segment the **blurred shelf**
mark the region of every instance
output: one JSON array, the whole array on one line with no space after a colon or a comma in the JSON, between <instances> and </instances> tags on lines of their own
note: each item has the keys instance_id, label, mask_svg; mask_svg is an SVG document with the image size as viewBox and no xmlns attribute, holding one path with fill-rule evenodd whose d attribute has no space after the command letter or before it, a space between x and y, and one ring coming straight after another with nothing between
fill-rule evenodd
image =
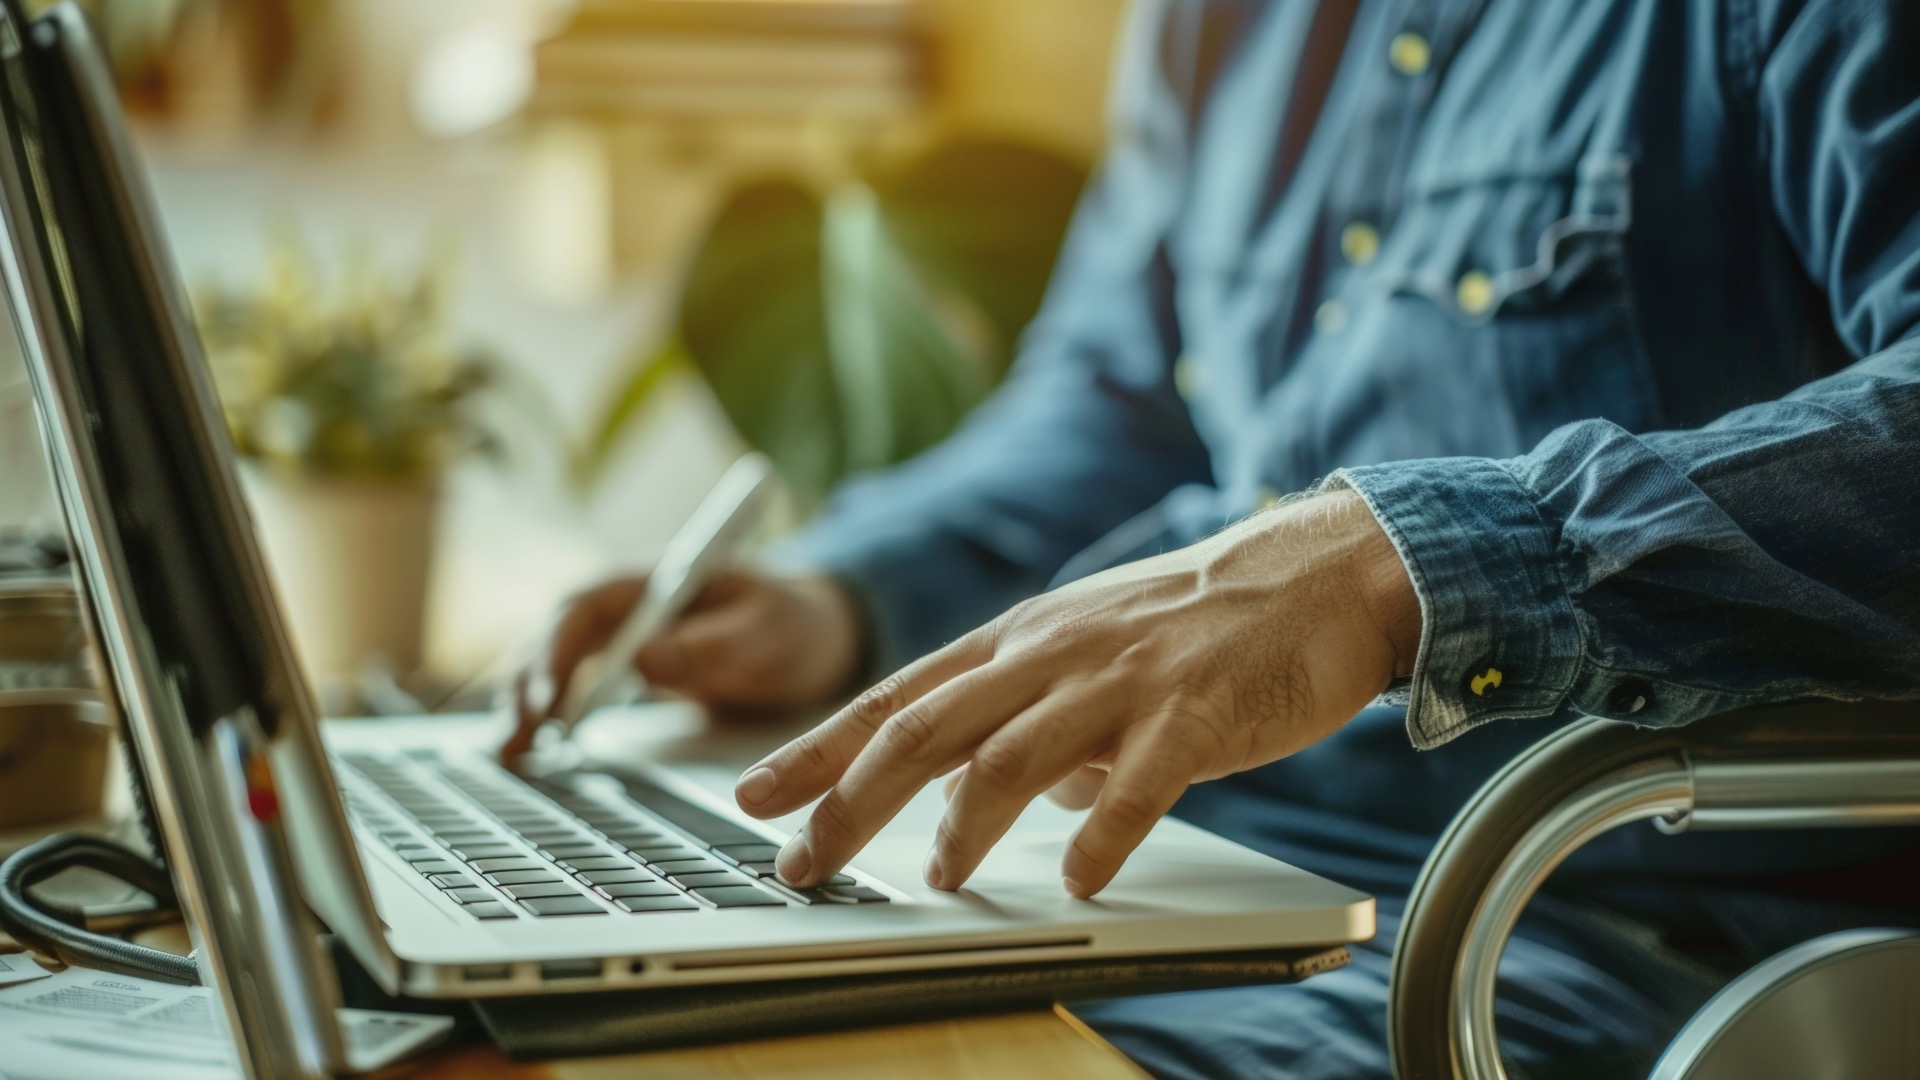
<instances>
[{"instance_id":1,"label":"blurred shelf","mask_svg":"<svg viewBox=\"0 0 1920 1080\"><path fill-rule=\"evenodd\" d=\"M928 36L920 5L910 0L586 0L561 32L537 46L532 110L537 114L612 116L781 116L827 114L878 116L909 113L924 104L929 80Z\"/></svg>"}]
</instances>

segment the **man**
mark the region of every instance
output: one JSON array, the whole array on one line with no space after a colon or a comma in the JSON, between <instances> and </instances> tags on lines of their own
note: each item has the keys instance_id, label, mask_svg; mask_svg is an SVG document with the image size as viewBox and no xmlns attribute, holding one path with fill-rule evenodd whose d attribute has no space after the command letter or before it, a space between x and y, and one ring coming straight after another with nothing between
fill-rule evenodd
<instances>
[{"instance_id":1,"label":"man","mask_svg":"<svg viewBox=\"0 0 1920 1080\"><path fill-rule=\"evenodd\" d=\"M1110 154L1082 209L1011 383L949 442L896 470L852 483L785 553L788 575L731 578L636 661L650 681L716 704L815 705L907 665L740 779L741 806L771 816L824 796L779 866L802 884L837 870L922 782L952 771L950 807L926 866L930 884L957 889L1027 800L1044 791L1093 810L1063 860L1064 889L1097 894L1155 819L1167 811L1382 897L1383 933L1348 969L1298 985L1105 1003L1085 1014L1158 1074L1385 1077L1384 998L1395 916L1432 841L1478 783L1558 722L1583 713L1672 726L1741 705L1804 696L1920 696L1920 20L1903 0L1142 0L1125 43ZM1627 1075L1645 1064L1721 975L1695 961L1702 950L1741 962L1865 913L1793 884L1862 875L1912 847L1907 832L1657 838L1629 829L1584 851L1520 928L1502 973L1504 1046L1531 1075ZM521 687L523 721L543 716L580 658L604 641L639 589L629 580L586 594Z\"/></svg>"}]
</instances>

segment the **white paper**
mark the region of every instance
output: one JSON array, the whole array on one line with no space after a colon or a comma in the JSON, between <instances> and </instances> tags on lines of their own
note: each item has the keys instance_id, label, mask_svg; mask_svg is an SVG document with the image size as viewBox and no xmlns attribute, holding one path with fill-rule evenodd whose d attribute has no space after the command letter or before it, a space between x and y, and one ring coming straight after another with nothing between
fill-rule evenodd
<instances>
[{"instance_id":1,"label":"white paper","mask_svg":"<svg viewBox=\"0 0 1920 1080\"><path fill-rule=\"evenodd\" d=\"M11 987L0 993L0 1076L8 1080L90 1080L97 1077L139 1077L143 1080L237 1080L242 1075L219 1008L211 989L183 987L91 970L69 969L36 983ZM451 1018L342 1008L340 1014L351 1067L360 1072L378 1068L442 1039L451 1028Z\"/></svg>"},{"instance_id":2,"label":"white paper","mask_svg":"<svg viewBox=\"0 0 1920 1080\"><path fill-rule=\"evenodd\" d=\"M40 966L28 955L22 953L0 955L0 986L4 986L47 977L50 973Z\"/></svg>"}]
</instances>

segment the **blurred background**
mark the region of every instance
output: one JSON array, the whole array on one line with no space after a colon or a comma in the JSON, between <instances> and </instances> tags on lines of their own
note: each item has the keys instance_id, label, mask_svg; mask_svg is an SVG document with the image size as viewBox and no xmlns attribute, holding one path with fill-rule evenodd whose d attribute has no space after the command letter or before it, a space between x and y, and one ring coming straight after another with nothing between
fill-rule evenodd
<instances>
[{"instance_id":1,"label":"blurred background","mask_svg":"<svg viewBox=\"0 0 1920 1080\"><path fill-rule=\"evenodd\" d=\"M749 445L769 451L792 491L789 524L803 519L842 475L905 458L942 436L998 379L1035 305L1085 171L1098 150L1106 76L1121 0L94 0L87 4L109 45L179 265L190 286L264 539L303 653L331 712L372 711L407 696L431 706L499 669L568 591L621 569L646 567L727 463ZM60 532L11 329L0 338L0 526L14 539Z\"/></svg>"}]
</instances>

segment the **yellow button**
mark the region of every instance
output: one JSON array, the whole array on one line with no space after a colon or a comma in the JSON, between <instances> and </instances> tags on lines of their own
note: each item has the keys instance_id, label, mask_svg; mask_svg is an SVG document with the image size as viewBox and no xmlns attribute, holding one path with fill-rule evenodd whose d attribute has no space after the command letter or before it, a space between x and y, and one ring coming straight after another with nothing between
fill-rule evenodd
<instances>
[{"instance_id":1,"label":"yellow button","mask_svg":"<svg viewBox=\"0 0 1920 1080\"><path fill-rule=\"evenodd\" d=\"M1461 310L1470 315L1480 315L1488 311L1494 302L1495 294L1493 281L1485 271L1474 270L1466 273L1459 279L1456 289L1456 300Z\"/></svg>"},{"instance_id":2,"label":"yellow button","mask_svg":"<svg viewBox=\"0 0 1920 1080\"><path fill-rule=\"evenodd\" d=\"M1348 310L1344 304L1337 300L1326 300L1315 310L1314 325L1316 332L1324 336L1331 336L1340 333L1348 324Z\"/></svg>"},{"instance_id":3,"label":"yellow button","mask_svg":"<svg viewBox=\"0 0 1920 1080\"><path fill-rule=\"evenodd\" d=\"M1174 366L1173 375L1176 392L1184 399L1191 400L1203 390L1206 379L1206 371L1197 358L1189 354L1185 354L1178 358Z\"/></svg>"},{"instance_id":4,"label":"yellow button","mask_svg":"<svg viewBox=\"0 0 1920 1080\"><path fill-rule=\"evenodd\" d=\"M1340 246L1343 256L1353 265L1364 265L1372 261L1378 252L1380 240L1377 230L1369 223L1356 221L1345 226L1340 233Z\"/></svg>"},{"instance_id":5,"label":"yellow button","mask_svg":"<svg viewBox=\"0 0 1920 1080\"><path fill-rule=\"evenodd\" d=\"M1268 510L1279 504L1281 497L1280 493L1272 487L1262 486L1256 492L1256 501L1259 510Z\"/></svg>"},{"instance_id":6,"label":"yellow button","mask_svg":"<svg viewBox=\"0 0 1920 1080\"><path fill-rule=\"evenodd\" d=\"M1416 76L1424 73L1430 65L1431 51L1429 43L1422 36L1412 33L1401 33L1392 38L1389 45L1389 59L1393 68L1403 75Z\"/></svg>"}]
</instances>

